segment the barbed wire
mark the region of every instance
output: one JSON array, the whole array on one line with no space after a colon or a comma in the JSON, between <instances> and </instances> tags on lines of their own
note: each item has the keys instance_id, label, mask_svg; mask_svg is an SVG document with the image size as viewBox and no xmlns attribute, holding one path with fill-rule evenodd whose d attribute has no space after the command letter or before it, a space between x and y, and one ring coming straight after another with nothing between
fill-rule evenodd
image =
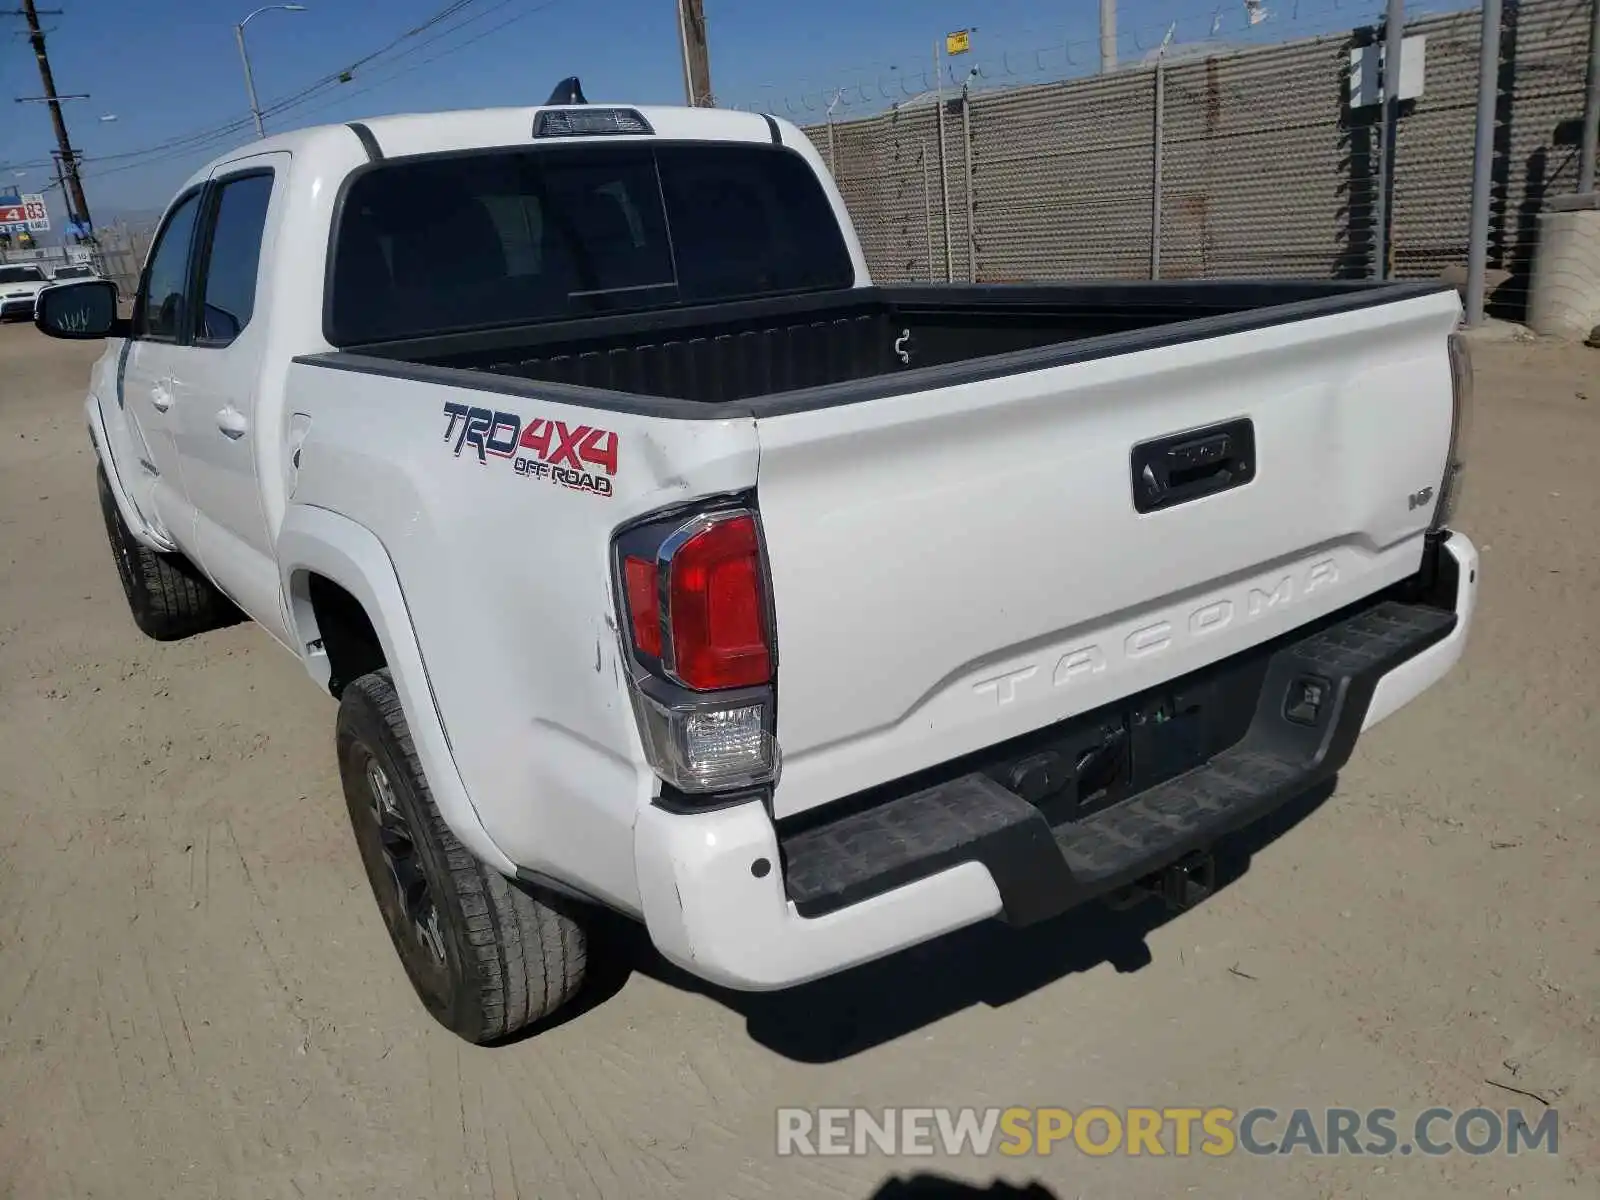
<instances>
[{"instance_id":1,"label":"barbed wire","mask_svg":"<svg viewBox=\"0 0 1600 1200\"><path fill-rule=\"evenodd\" d=\"M999 48L946 58L937 77L932 60L908 69L886 60L835 70L833 82L813 87L803 78L782 93L778 83L759 84L760 97L742 98L727 107L768 112L798 120L867 116L932 98L938 91L985 90L1080 77L1099 70L1100 40L1098 35L1023 45L1013 44L1026 34L1047 34L1050 30L1032 29L1001 34ZM1298 30L1332 14L1349 14L1348 30L1376 24L1383 16L1384 0L1289 0L1251 8L1234 1L1230 4L1207 3L1204 8L1176 12L1159 21L1118 32L1119 71L1135 65L1122 56L1129 43L1144 61L1165 47L1169 53L1192 53L1200 47L1224 50L1293 39ZM1406 24L1423 17L1471 10L1470 0L1413 0L1407 5Z\"/></svg>"},{"instance_id":2,"label":"barbed wire","mask_svg":"<svg viewBox=\"0 0 1600 1200\"><path fill-rule=\"evenodd\" d=\"M762 99L728 106L780 113L798 120L865 116L932 97L939 89L983 91L1081 76L1099 69L1099 35L1024 45L1013 44L1025 36L1043 37L1057 31L1042 26L1003 33L998 49L945 60L937 78L931 62L910 70L884 59L837 70L833 83L777 95L778 83L762 84ZM1165 18L1118 32L1119 58L1129 44L1146 58L1166 45L1174 54L1204 47L1224 50L1269 40L1290 40L1299 29L1332 14L1349 14L1351 29L1380 20L1384 0L1273 0L1253 5L1202 0L1200 4L1169 12ZM307 117L384 85L484 39L503 28L553 6L561 0L547 0L478 32L461 42L347 91L352 75L374 64L385 69L518 2L501 0L463 17L479 0L455 0L436 13L350 64L266 105L262 115L272 117L299 110ZM87 181L220 148L251 128L254 119L247 115L133 150L83 158ZM1467 0L1410 0L1406 19L1468 10ZM50 159L4 164L6 171L49 167Z\"/></svg>"}]
</instances>

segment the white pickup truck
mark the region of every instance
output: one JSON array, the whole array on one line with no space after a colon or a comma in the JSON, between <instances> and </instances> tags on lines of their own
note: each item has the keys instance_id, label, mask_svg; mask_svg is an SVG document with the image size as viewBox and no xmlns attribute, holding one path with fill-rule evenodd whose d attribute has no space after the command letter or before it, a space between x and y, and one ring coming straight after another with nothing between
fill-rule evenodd
<instances>
[{"instance_id":1,"label":"white pickup truck","mask_svg":"<svg viewBox=\"0 0 1600 1200\"><path fill-rule=\"evenodd\" d=\"M1307 281L875 287L833 181L801 131L761 114L574 104L380 119L293 132L247 146L197 173L167 211L131 311L119 319L114 284L90 280L45 291L35 323L53 337L111 337L86 402L108 531L135 622L154 638L181 638L248 614L338 699L337 754L357 842L394 945L427 1008L465 1039L493 1040L553 1012L579 988L596 905L639 919L664 957L703 978L738 989L781 989L991 918L1036 922L1088 900L1162 891L1179 906L1205 894L1209 847L1340 769L1360 734L1439 680L1460 657L1475 598L1477 554L1447 523L1456 499L1470 387L1455 293L1439 285Z\"/></svg>"}]
</instances>

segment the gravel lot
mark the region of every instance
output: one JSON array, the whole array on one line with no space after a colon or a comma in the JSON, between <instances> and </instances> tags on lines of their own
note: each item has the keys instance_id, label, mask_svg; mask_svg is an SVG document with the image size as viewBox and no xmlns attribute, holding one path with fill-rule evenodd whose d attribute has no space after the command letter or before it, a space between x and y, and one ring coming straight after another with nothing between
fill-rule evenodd
<instances>
[{"instance_id":1,"label":"gravel lot","mask_svg":"<svg viewBox=\"0 0 1600 1200\"><path fill-rule=\"evenodd\" d=\"M1600 352L1506 341L1479 348L1479 415L1463 524L1484 551L1482 605L1465 664L1444 684L1367 737L1331 797L1313 797L1237 850L1244 872L1200 908L1169 921L1153 905L1119 915L1095 908L1022 933L991 926L792 994L751 997L712 992L668 968L625 929L585 1012L540 1036L496 1049L472 1049L434 1025L413 997L381 926L350 837L331 753L334 704L250 625L167 646L141 639L127 613L100 522L80 404L97 346L47 342L28 326L0 326L0 1197L39 1197L868 1197L914 1173L1045 1185L1030 1196L1592 1197L1600 1193L1600 722ZM1089 1158L1071 1149L1023 1159L776 1158L774 1109L779 1105L1388 1106L1407 1116L1430 1106L1540 1109L1539 1095L1561 1113L1558 1156Z\"/></svg>"}]
</instances>

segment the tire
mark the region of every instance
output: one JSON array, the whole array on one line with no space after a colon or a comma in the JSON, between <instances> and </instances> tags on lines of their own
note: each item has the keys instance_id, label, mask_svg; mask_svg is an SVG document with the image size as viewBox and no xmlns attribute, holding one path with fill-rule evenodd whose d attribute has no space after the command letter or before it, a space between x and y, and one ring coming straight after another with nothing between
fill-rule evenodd
<instances>
[{"instance_id":1,"label":"tire","mask_svg":"<svg viewBox=\"0 0 1600 1200\"><path fill-rule=\"evenodd\" d=\"M424 1006L443 1025L471 1043L502 1039L556 1012L579 992L585 976L588 937L578 907L562 897L537 893L482 863L458 841L440 816L421 768L387 668L354 679L343 691L337 718L336 746L343 787L356 840L385 925L406 972Z\"/></svg>"},{"instance_id":2,"label":"tire","mask_svg":"<svg viewBox=\"0 0 1600 1200\"><path fill-rule=\"evenodd\" d=\"M139 629L154 640L173 641L236 623L243 618L238 609L182 555L155 552L136 540L123 519L112 494L103 466L97 466L98 491L108 539L132 616Z\"/></svg>"}]
</instances>

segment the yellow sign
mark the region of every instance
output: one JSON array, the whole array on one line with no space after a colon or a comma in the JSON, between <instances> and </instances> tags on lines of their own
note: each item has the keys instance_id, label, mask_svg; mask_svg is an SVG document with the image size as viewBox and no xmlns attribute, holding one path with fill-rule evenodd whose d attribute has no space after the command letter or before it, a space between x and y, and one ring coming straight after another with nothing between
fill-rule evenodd
<instances>
[{"instance_id":1,"label":"yellow sign","mask_svg":"<svg viewBox=\"0 0 1600 1200\"><path fill-rule=\"evenodd\" d=\"M961 30L954 32L948 33L946 40L946 53L952 56L970 51L970 30Z\"/></svg>"}]
</instances>

